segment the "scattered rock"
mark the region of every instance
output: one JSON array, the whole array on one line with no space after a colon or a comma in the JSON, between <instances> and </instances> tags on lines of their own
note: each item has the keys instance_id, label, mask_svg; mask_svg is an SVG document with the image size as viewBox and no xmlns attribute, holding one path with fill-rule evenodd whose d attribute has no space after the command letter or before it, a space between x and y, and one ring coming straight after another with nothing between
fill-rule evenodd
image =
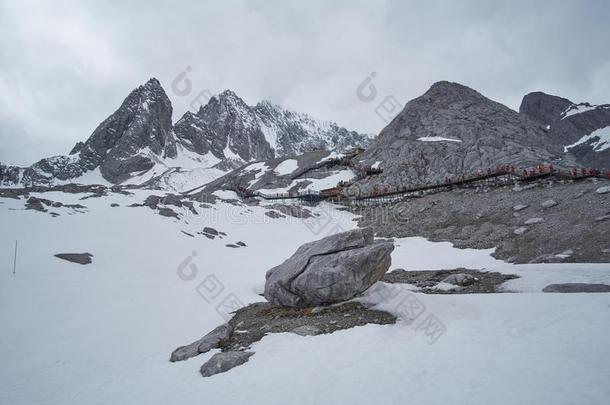
<instances>
[{"instance_id":1,"label":"scattered rock","mask_svg":"<svg viewBox=\"0 0 610 405\"><path fill-rule=\"evenodd\" d=\"M173 362L185 360L207 352L213 349L218 348L221 341L230 337L232 330L228 323L219 326L207 334L199 340L188 345L179 347L171 354L170 361Z\"/></svg>"},{"instance_id":2,"label":"scattered rock","mask_svg":"<svg viewBox=\"0 0 610 405\"><path fill-rule=\"evenodd\" d=\"M534 218L530 218L523 223L526 225L531 225L540 223L544 222L544 219L539 217L532 217Z\"/></svg>"},{"instance_id":3,"label":"scattered rock","mask_svg":"<svg viewBox=\"0 0 610 405\"><path fill-rule=\"evenodd\" d=\"M171 354L171 362L185 360L213 349L221 349L223 353L247 350L254 343L259 341L270 333L285 333L290 332L303 335L328 334L336 331L369 324L387 325L396 323L396 317L386 312L368 309L362 303L350 302L326 307L304 308L281 307L265 302L259 302L240 308L227 324L221 325L197 341L177 349Z\"/></svg>"},{"instance_id":4,"label":"scattered rock","mask_svg":"<svg viewBox=\"0 0 610 405\"><path fill-rule=\"evenodd\" d=\"M170 208L163 207L158 210L159 215L167 217L173 217L177 219L179 218L178 214Z\"/></svg>"},{"instance_id":5,"label":"scattered rock","mask_svg":"<svg viewBox=\"0 0 610 405\"><path fill-rule=\"evenodd\" d=\"M216 229L209 227L204 227L203 232L205 234L213 235L214 236L218 236L219 234L219 233Z\"/></svg>"},{"instance_id":6,"label":"scattered rock","mask_svg":"<svg viewBox=\"0 0 610 405\"><path fill-rule=\"evenodd\" d=\"M156 209L162 198L162 197L154 195L149 195L144 201L142 205L148 207L152 209Z\"/></svg>"},{"instance_id":7,"label":"scattered rock","mask_svg":"<svg viewBox=\"0 0 610 405\"><path fill-rule=\"evenodd\" d=\"M391 262L390 254L394 248L393 243L385 241L375 242L372 229L366 228L341 233L302 245L293 255L282 264L271 269L266 273L265 297L269 302L283 306L295 307L314 306L335 303L348 300L359 294L383 277Z\"/></svg>"},{"instance_id":8,"label":"scattered rock","mask_svg":"<svg viewBox=\"0 0 610 405\"><path fill-rule=\"evenodd\" d=\"M513 206L513 210L517 212L520 211L524 210L524 209L528 208L528 205L520 204L518 205Z\"/></svg>"},{"instance_id":9,"label":"scattered rock","mask_svg":"<svg viewBox=\"0 0 610 405\"><path fill-rule=\"evenodd\" d=\"M313 336L318 335L322 333L322 331L316 327L312 325L304 325L297 327L290 332L297 334L301 336Z\"/></svg>"},{"instance_id":10,"label":"scattered rock","mask_svg":"<svg viewBox=\"0 0 610 405\"><path fill-rule=\"evenodd\" d=\"M541 206L546 209L546 208L550 208L555 206L559 204L554 200L552 198L541 203Z\"/></svg>"},{"instance_id":11,"label":"scattered rock","mask_svg":"<svg viewBox=\"0 0 610 405\"><path fill-rule=\"evenodd\" d=\"M299 218L310 218L314 215L308 210L299 206L293 205L278 204L274 204L269 207L280 212L288 216Z\"/></svg>"},{"instance_id":12,"label":"scattered rock","mask_svg":"<svg viewBox=\"0 0 610 405\"><path fill-rule=\"evenodd\" d=\"M605 194L610 192L610 186L603 186L605 187L601 187L597 189L596 188L596 193L601 194Z\"/></svg>"},{"instance_id":13,"label":"scattered rock","mask_svg":"<svg viewBox=\"0 0 610 405\"><path fill-rule=\"evenodd\" d=\"M407 271L403 269L396 269L384 275L382 281L388 283L398 283L411 284L421 289L421 292L428 294L458 294L481 293L494 293L501 292L500 287L504 282L513 279L518 278L516 275L493 272L488 272L477 270L458 268L459 269L447 270L421 271ZM444 290L435 288L442 282L459 286L462 288L450 290ZM456 279L451 279L450 276L460 276ZM461 284L457 284L452 281L461 282Z\"/></svg>"},{"instance_id":14,"label":"scattered rock","mask_svg":"<svg viewBox=\"0 0 610 405\"><path fill-rule=\"evenodd\" d=\"M240 246L233 244L227 244L224 246L231 248L240 248Z\"/></svg>"},{"instance_id":15,"label":"scattered rock","mask_svg":"<svg viewBox=\"0 0 610 405\"><path fill-rule=\"evenodd\" d=\"M79 264L84 265L92 263L92 259L93 255L89 253L61 253L59 254L55 254L54 256L61 259L71 262Z\"/></svg>"},{"instance_id":16,"label":"scattered rock","mask_svg":"<svg viewBox=\"0 0 610 405\"><path fill-rule=\"evenodd\" d=\"M34 197L29 197L25 204L26 209L34 210L42 212L46 212L47 210L48 209L44 208L43 202L45 202L45 205L50 205L51 202L48 200L41 199Z\"/></svg>"},{"instance_id":17,"label":"scattered rock","mask_svg":"<svg viewBox=\"0 0 610 405\"><path fill-rule=\"evenodd\" d=\"M276 211L266 211L265 214L267 216L274 219L283 218L285 218L285 215L283 215Z\"/></svg>"},{"instance_id":18,"label":"scattered rock","mask_svg":"<svg viewBox=\"0 0 610 405\"><path fill-rule=\"evenodd\" d=\"M563 284L552 284L547 286L543 288L542 292L553 293L606 293L610 292L610 285L600 284L576 283L565 283Z\"/></svg>"},{"instance_id":19,"label":"scattered rock","mask_svg":"<svg viewBox=\"0 0 610 405\"><path fill-rule=\"evenodd\" d=\"M446 283L455 285L460 286L466 286L474 284L478 280L470 274L459 273L457 274L451 274L441 281L442 283Z\"/></svg>"},{"instance_id":20,"label":"scattered rock","mask_svg":"<svg viewBox=\"0 0 610 405\"><path fill-rule=\"evenodd\" d=\"M610 214L608 214L598 217L596 217L595 220L599 222L609 220L610 218Z\"/></svg>"},{"instance_id":21,"label":"scattered rock","mask_svg":"<svg viewBox=\"0 0 610 405\"><path fill-rule=\"evenodd\" d=\"M181 201L179 196L171 194L169 194L162 198L160 202L165 205L172 205L178 207L182 207L183 205L182 201Z\"/></svg>"},{"instance_id":22,"label":"scattered rock","mask_svg":"<svg viewBox=\"0 0 610 405\"><path fill-rule=\"evenodd\" d=\"M566 261L566 260L569 256L560 255L552 254L542 254L531 260L527 262L530 264L547 263L561 263Z\"/></svg>"},{"instance_id":23,"label":"scattered rock","mask_svg":"<svg viewBox=\"0 0 610 405\"><path fill-rule=\"evenodd\" d=\"M194 237L194 235L185 231L181 230L182 233L188 236L193 237Z\"/></svg>"},{"instance_id":24,"label":"scattered rock","mask_svg":"<svg viewBox=\"0 0 610 405\"><path fill-rule=\"evenodd\" d=\"M521 235L525 234L528 230L528 228L526 227L520 227L516 229L512 232L516 235Z\"/></svg>"},{"instance_id":25,"label":"scattered rock","mask_svg":"<svg viewBox=\"0 0 610 405\"><path fill-rule=\"evenodd\" d=\"M200 370L202 377L209 377L213 375L226 372L233 368L246 363L253 354L253 352L239 351L229 351L218 353L211 357L207 362L203 364Z\"/></svg>"},{"instance_id":26,"label":"scattered rock","mask_svg":"<svg viewBox=\"0 0 610 405\"><path fill-rule=\"evenodd\" d=\"M246 243L242 242L243 241L238 241L236 244L242 247L246 247L247 246Z\"/></svg>"},{"instance_id":27,"label":"scattered rock","mask_svg":"<svg viewBox=\"0 0 610 405\"><path fill-rule=\"evenodd\" d=\"M119 207L119 204L115 203L110 204L111 207Z\"/></svg>"}]
</instances>

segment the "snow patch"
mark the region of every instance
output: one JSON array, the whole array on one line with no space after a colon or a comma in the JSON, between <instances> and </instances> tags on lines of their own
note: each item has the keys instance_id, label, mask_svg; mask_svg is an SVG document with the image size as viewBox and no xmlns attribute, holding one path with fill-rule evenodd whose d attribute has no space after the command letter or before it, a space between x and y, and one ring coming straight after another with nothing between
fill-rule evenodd
<instances>
[{"instance_id":1,"label":"snow patch","mask_svg":"<svg viewBox=\"0 0 610 405\"><path fill-rule=\"evenodd\" d=\"M574 143L570 145L564 147L564 152L566 152L570 149L579 145L584 144L589 144L595 152L600 152L610 148L610 127L605 127L597 130L588 135L583 136L583 137ZM600 138L592 142L595 138Z\"/></svg>"},{"instance_id":2,"label":"snow patch","mask_svg":"<svg viewBox=\"0 0 610 405\"><path fill-rule=\"evenodd\" d=\"M293 173L298 167L298 161L295 159L287 159L282 162L275 168L274 173L281 176Z\"/></svg>"},{"instance_id":3,"label":"snow patch","mask_svg":"<svg viewBox=\"0 0 610 405\"><path fill-rule=\"evenodd\" d=\"M457 142L461 143L462 141L458 139L447 138L438 136L430 136L426 137L422 137L416 139L419 141L428 142L439 142L446 141L453 142Z\"/></svg>"}]
</instances>

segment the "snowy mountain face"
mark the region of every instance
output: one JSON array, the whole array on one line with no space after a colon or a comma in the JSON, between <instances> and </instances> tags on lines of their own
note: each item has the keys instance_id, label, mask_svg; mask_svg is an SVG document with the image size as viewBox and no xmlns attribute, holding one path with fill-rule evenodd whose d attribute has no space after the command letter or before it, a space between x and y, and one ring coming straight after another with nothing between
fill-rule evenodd
<instances>
[{"instance_id":1,"label":"snowy mountain face","mask_svg":"<svg viewBox=\"0 0 610 405\"><path fill-rule=\"evenodd\" d=\"M98 126L88 140L76 144L68 156L58 156L44 159L27 168L0 165L0 184L4 186L42 185L84 181L119 183L168 185L171 180L160 178L166 173L173 178L180 172L180 184L191 184L216 178L230 170L249 162L293 155L317 149L333 150L356 146L367 146L369 138L329 122L315 120L309 116L284 110L267 102L262 102L253 107L249 106L233 92L228 90L213 98L195 114L188 111L173 127L171 122L172 110L171 102L157 79L153 78L130 93L118 109ZM172 170L180 168L193 171L187 174L184 170Z\"/></svg>"},{"instance_id":2,"label":"snowy mountain face","mask_svg":"<svg viewBox=\"0 0 610 405\"><path fill-rule=\"evenodd\" d=\"M254 160L269 160L274 158L293 156L316 150L343 150L353 146L366 146L370 142L368 137L340 127L335 123L317 120L307 115L286 110L265 100L253 107L249 106L232 91L228 90L215 97L196 114L188 112L179 120L174 129L177 139L185 148L200 154L211 153L218 158L243 163Z\"/></svg>"},{"instance_id":3,"label":"snowy mountain face","mask_svg":"<svg viewBox=\"0 0 610 405\"><path fill-rule=\"evenodd\" d=\"M525 95L520 108L520 112L539 122L548 133L550 141L564 148L564 152L569 153L574 156L580 165L601 168L610 167L610 104L598 105L592 105L588 103L575 103L567 99L538 92Z\"/></svg>"}]
</instances>

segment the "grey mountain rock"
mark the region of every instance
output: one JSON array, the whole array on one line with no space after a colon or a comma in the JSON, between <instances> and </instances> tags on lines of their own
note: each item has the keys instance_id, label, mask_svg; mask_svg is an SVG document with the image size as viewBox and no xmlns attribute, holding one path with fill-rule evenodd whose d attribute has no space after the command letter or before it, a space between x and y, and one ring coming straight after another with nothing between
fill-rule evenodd
<instances>
[{"instance_id":1,"label":"grey mountain rock","mask_svg":"<svg viewBox=\"0 0 610 405\"><path fill-rule=\"evenodd\" d=\"M200 372L203 377L209 377L217 374L226 372L233 368L246 363L253 354L253 352L239 351L227 351L225 352L218 353L213 356L205 363L201 366Z\"/></svg>"},{"instance_id":2,"label":"grey mountain rock","mask_svg":"<svg viewBox=\"0 0 610 405\"><path fill-rule=\"evenodd\" d=\"M228 324L224 324L219 326L198 340L188 345L182 346L173 351L170 358L170 362L182 361L196 356L200 354L206 353L211 350L219 347L221 340L229 338L232 332L232 328Z\"/></svg>"},{"instance_id":3,"label":"grey mountain rock","mask_svg":"<svg viewBox=\"0 0 610 405\"><path fill-rule=\"evenodd\" d=\"M587 103L575 103L567 99L539 92L529 94L524 97L520 107L520 112L540 123L548 133L549 142L564 147L564 151L569 153L575 157L579 165L587 167L606 168L610 167L610 135L603 136L602 130L610 134L610 104L594 105Z\"/></svg>"},{"instance_id":4,"label":"grey mountain rock","mask_svg":"<svg viewBox=\"0 0 610 405\"><path fill-rule=\"evenodd\" d=\"M565 155L562 146L547 142L547 133L539 123L483 96L474 90L456 83L437 82L423 95L409 102L388 126L384 128L360 159L361 165L370 166L378 163L383 173L361 182L360 186L366 191L374 187L410 185L442 181L447 176L453 177L504 164L519 167L530 167L541 162L552 162L558 165L571 166L575 159Z\"/></svg>"},{"instance_id":5,"label":"grey mountain rock","mask_svg":"<svg viewBox=\"0 0 610 405\"><path fill-rule=\"evenodd\" d=\"M43 159L29 167L25 168L0 164L0 185L49 185L59 180L64 181L75 179L97 168L105 180L116 184L142 174L160 165L164 169L154 174L155 184L163 184L163 174L175 175L172 170L189 160L188 167L217 168L224 171L232 170L250 161L271 159L318 149L336 150L354 146L366 146L370 140L368 136L349 131L333 123L317 120L307 115L288 111L265 101L250 107L233 92L228 90L214 97L196 113L188 112L172 127L172 105L158 80L153 78L143 85L132 91L117 110L99 125L85 142L78 142L67 156L57 156Z\"/></svg>"},{"instance_id":6,"label":"grey mountain rock","mask_svg":"<svg viewBox=\"0 0 610 405\"><path fill-rule=\"evenodd\" d=\"M369 288L372 284L381 279L390 266L391 260L390 253L394 250L393 242L373 242L373 232L369 227L341 233L302 245L295 254L280 265L267 271L264 296L267 300L276 305L292 307L303 307L330 304L348 300Z\"/></svg>"},{"instance_id":7,"label":"grey mountain rock","mask_svg":"<svg viewBox=\"0 0 610 405\"><path fill-rule=\"evenodd\" d=\"M74 263L84 265L92 263L92 259L93 255L89 253L60 253L55 255L55 257Z\"/></svg>"},{"instance_id":8,"label":"grey mountain rock","mask_svg":"<svg viewBox=\"0 0 610 405\"><path fill-rule=\"evenodd\" d=\"M552 284L547 286L543 288L543 292L550 293L606 293L610 292L610 285L600 284L576 283L565 283L563 284Z\"/></svg>"}]
</instances>

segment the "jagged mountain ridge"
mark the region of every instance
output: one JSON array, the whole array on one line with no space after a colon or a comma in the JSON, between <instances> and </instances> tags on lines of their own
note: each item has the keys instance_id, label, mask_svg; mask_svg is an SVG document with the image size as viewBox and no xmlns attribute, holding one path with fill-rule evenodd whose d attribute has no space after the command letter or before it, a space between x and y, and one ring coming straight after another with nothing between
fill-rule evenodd
<instances>
[{"instance_id":1,"label":"jagged mountain ridge","mask_svg":"<svg viewBox=\"0 0 610 405\"><path fill-rule=\"evenodd\" d=\"M287 111L268 102L262 102L253 107L249 106L230 89L212 98L197 113L187 112L172 126L172 105L158 80L153 78L143 85L132 91L117 110L99 125L86 142L78 142L67 156L57 156L43 159L27 168L0 165L0 183L6 185L43 185L61 181L66 182L99 170L100 178L115 184L134 178L143 179L149 171L151 177L175 167L231 169L250 161L269 159L297 154L316 149L336 150L354 146L367 146L369 138L331 123L314 119L308 115Z\"/></svg>"}]
</instances>

